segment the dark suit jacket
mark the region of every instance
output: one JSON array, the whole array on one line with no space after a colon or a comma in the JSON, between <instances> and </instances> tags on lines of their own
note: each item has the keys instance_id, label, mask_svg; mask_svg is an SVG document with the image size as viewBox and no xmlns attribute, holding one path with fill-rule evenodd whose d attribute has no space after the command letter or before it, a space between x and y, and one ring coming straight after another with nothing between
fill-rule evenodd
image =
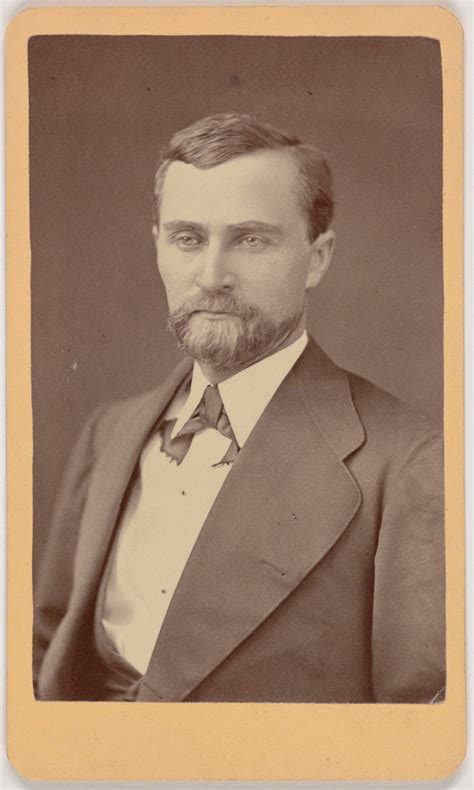
<instances>
[{"instance_id":1,"label":"dark suit jacket","mask_svg":"<svg viewBox=\"0 0 474 790\"><path fill-rule=\"evenodd\" d=\"M427 702L441 700L445 681L445 631L442 445L440 435L429 420L366 381L338 368L312 340L278 390L243 447L210 512L177 587L137 697L149 701ZM142 448L191 364L186 361L159 390L101 409L93 415L74 452L59 500L35 604L36 664L41 665L37 696L48 700L101 699L101 677L92 630L96 594L123 502Z\"/></svg>"}]
</instances>

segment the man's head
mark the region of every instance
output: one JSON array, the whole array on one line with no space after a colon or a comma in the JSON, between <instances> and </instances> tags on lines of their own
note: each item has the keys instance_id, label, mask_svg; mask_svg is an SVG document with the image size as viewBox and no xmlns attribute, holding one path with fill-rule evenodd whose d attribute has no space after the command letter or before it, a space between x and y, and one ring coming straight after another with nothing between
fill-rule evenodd
<instances>
[{"instance_id":1,"label":"man's head","mask_svg":"<svg viewBox=\"0 0 474 790\"><path fill-rule=\"evenodd\" d=\"M301 333L305 318L306 290L317 285L330 263L334 234L329 228L333 213L331 174L324 156L315 148L244 115L224 114L206 118L177 133L164 151L155 182L156 243L159 269L166 288L170 311L170 324L184 349L202 364L229 374L281 348Z\"/></svg>"}]
</instances>

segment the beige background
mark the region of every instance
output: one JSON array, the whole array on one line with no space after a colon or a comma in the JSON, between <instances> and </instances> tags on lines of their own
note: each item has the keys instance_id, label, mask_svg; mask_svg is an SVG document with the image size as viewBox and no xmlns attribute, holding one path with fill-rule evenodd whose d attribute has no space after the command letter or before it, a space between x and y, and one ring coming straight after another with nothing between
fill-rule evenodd
<instances>
[{"instance_id":1,"label":"beige background","mask_svg":"<svg viewBox=\"0 0 474 790\"><path fill-rule=\"evenodd\" d=\"M261 779L424 778L447 775L461 760L464 744L462 475L462 324L462 235L461 215L462 139L461 135L462 37L458 24L448 12L432 8L260 8L222 9L46 9L23 12L10 27L8 37L8 111L9 413L9 508L9 754L17 769L31 778L46 779ZM27 46L28 36L60 33L130 35L191 35L196 34L271 35L374 35L423 36L440 40L444 83L444 141L445 381L448 601L448 699L437 706L246 705L181 704L145 705L35 702L32 694L30 673L31 610L32 428L30 388L29 305L30 252L28 231Z\"/></svg>"}]
</instances>

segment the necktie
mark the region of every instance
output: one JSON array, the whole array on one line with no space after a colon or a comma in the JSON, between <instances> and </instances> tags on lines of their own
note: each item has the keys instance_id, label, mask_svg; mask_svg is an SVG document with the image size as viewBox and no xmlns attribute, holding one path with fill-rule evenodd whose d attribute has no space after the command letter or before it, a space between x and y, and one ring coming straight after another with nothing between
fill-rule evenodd
<instances>
[{"instance_id":1,"label":"necktie","mask_svg":"<svg viewBox=\"0 0 474 790\"><path fill-rule=\"evenodd\" d=\"M236 459L239 447L223 405L218 387L208 385L198 406L178 434L172 440L171 435L176 420L165 421L162 426L162 439L161 450L179 464L183 461L190 447L194 434L207 427L218 430L221 434L232 441L222 460L212 466L219 466L227 463L231 463Z\"/></svg>"}]
</instances>

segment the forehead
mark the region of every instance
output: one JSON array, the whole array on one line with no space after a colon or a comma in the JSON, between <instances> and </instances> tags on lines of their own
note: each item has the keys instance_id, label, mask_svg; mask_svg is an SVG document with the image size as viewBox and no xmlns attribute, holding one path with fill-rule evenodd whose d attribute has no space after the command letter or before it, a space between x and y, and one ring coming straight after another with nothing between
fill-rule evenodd
<instances>
[{"instance_id":1,"label":"forehead","mask_svg":"<svg viewBox=\"0 0 474 790\"><path fill-rule=\"evenodd\" d=\"M160 223L176 219L186 219L204 223L215 222L232 223L250 219L271 222L287 223L299 217L303 221L300 197L301 193L297 168L291 156L285 151L260 151L247 155L243 155L210 168L200 169L191 164L175 161L171 163L166 173L161 194L160 209Z\"/></svg>"}]
</instances>

